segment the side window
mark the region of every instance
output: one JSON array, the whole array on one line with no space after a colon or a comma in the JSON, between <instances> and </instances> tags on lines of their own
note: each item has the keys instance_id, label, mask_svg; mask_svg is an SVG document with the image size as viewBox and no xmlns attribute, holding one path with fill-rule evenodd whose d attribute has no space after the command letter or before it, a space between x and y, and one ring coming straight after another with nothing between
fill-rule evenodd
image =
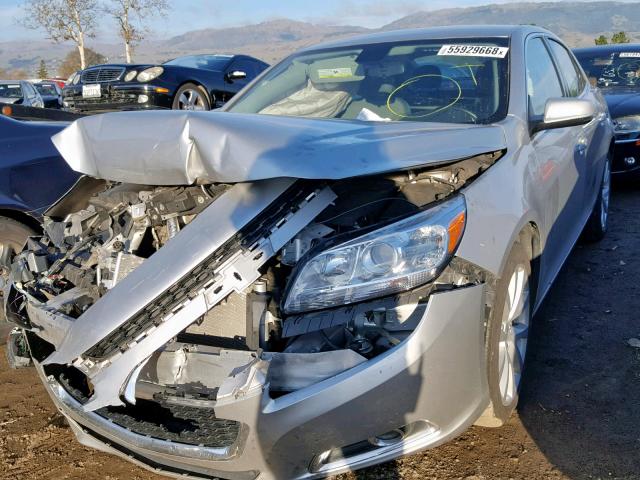
<instances>
[{"instance_id":1,"label":"side window","mask_svg":"<svg viewBox=\"0 0 640 480\"><path fill-rule=\"evenodd\" d=\"M529 103L529 117L543 116L546 101L551 98L563 97L563 93L560 81L553 63L548 51L544 44L542 38L538 37L528 41L526 47L526 70L527 92Z\"/></svg>"},{"instance_id":2,"label":"side window","mask_svg":"<svg viewBox=\"0 0 640 480\"><path fill-rule=\"evenodd\" d=\"M584 89L586 82L582 73L577 68L571 56L564 46L553 40L549 40L549 45L554 56L561 74L564 79L567 86L567 96L572 97L577 97Z\"/></svg>"}]
</instances>

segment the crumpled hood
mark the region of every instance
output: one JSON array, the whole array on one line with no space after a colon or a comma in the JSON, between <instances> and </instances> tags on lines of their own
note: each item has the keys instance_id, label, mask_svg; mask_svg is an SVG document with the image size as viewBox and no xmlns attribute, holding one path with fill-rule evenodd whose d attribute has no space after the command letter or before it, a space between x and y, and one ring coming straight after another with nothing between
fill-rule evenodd
<instances>
[{"instance_id":1,"label":"crumpled hood","mask_svg":"<svg viewBox=\"0 0 640 480\"><path fill-rule=\"evenodd\" d=\"M53 142L72 169L80 173L107 180L156 185L175 185L199 183L233 183L283 177L314 179L338 179L407 169L429 164L440 163L507 148L503 129L495 125L484 126L405 122L370 122L299 118L219 112L150 111L109 113L80 119L52 138Z\"/></svg>"}]
</instances>

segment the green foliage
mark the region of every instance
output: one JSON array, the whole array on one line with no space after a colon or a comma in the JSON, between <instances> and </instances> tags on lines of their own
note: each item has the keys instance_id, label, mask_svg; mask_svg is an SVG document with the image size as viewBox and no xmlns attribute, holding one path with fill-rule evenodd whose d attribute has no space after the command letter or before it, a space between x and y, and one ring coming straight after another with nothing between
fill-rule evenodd
<instances>
[{"instance_id":1,"label":"green foliage","mask_svg":"<svg viewBox=\"0 0 640 480\"><path fill-rule=\"evenodd\" d=\"M59 75L64 78L68 78L73 73L81 69L80 64L80 56L78 50L74 49L67 54L59 69ZM94 65L102 64L107 62L107 58L103 55L89 48L85 48L85 55L86 67Z\"/></svg>"},{"instance_id":2,"label":"green foliage","mask_svg":"<svg viewBox=\"0 0 640 480\"><path fill-rule=\"evenodd\" d=\"M49 77L48 72L45 61L42 58L40 61L39 67L36 73L36 77L41 79L45 79Z\"/></svg>"},{"instance_id":3,"label":"green foliage","mask_svg":"<svg viewBox=\"0 0 640 480\"><path fill-rule=\"evenodd\" d=\"M604 35L600 35L598 38L594 39L595 45L607 45L608 43L608 39Z\"/></svg>"},{"instance_id":4,"label":"green foliage","mask_svg":"<svg viewBox=\"0 0 640 480\"><path fill-rule=\"evenodd\" d=\"M630 39L624 31L620 31L620 32L615 33L612 35L611 42L613 44L621 44L630 43Z\"/></svg>"}]
</instances>

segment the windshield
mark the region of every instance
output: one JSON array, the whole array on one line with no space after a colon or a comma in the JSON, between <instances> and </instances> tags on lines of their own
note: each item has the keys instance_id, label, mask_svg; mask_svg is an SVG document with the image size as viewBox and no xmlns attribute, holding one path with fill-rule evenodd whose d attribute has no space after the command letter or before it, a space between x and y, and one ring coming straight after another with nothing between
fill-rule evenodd
<instances>
[{"instance_id":1,"label":"windshield","mask_svg":"<svg viewBox=\"0 0 640 480\"><path fill-rule=\"evenodd\" d=\"M624 87L640 85L640 48L636 51L615 51L604 48L596 52L592 51L588 52L576 52L576 56L582 67L586 73L592 85L600 87Z\"/></svg>"},{"instance_id":2,"label":"windshield","mask_svg":"<svg viewBox=\"0 0 640 480\"><path fill-rule=\"evenodd\" d=\"M485 39L454 39L411 42L374 44L301 53L285 60L275 67L245 93L231 102L228 111L234 112L337 119L379 121L412 121L458 123L490 123L506 116L508 91L508 39Z\"/></svg>"},{"instance_id":3,"label":"windshield","mask_svg":"<svg viewBox=\"0 0 640 480\"><path fill-rule=\"evenodd\" d=\"M22 90L19 84L8 83L6 84L0 84L0 97L5 98L22 98L23 96Z\"/></svg>"},{"instance_id":4,"label":"windshield","mask_svg":"<svg viewBox=\"0 0 640 480\"><path fill-rule=\"evenodd\" d=\"M225 55L193 55L191 56L186 56L177 58L164 63L164 65L172 65L190 68L207 69L205 70L222 71L230 61L232 57Z\"/></svg>"},{"instance_id":5,"label":"windshield","mask_svg":"<svg viewBox=\"0 0 640 480\"><path fill-rule=\"evenodd\" d=\"M38 91L41 95L48 96L56 96L59 94L58 93L54 85L50 84L35 84L35 86Z\"/></svg>"}]
</instances>

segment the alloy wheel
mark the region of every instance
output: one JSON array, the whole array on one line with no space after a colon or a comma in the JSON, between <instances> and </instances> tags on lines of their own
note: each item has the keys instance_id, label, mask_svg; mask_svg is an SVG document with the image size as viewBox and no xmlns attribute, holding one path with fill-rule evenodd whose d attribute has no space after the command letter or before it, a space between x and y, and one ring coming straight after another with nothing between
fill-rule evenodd
<instances>
[{"instance_id":1,"label":"alloy wheel","mask_svg":"<svg viewBox=\"0 0 640 480\"><path fill-rule=\"evenodd\" d=\"M608 213L610 197L611 183L611 177L610 164L608 160L605 165L601 188L601 197L600 220L602 229L605 230L607 226L608 218Z\"/></svg>"},{"instance_id":2,"label":"alloy wheel","mask_svg":"<svg viewBox=\"0 0 640 480\"><path fill-rule=\"evenodd\" d=\"M198 110L196 111L206 110L206 101L201 92L197 90L193 89L185 89L180 95L178 101L178 105L180 110Z\"/></svg>"},{"instance_id":3,"label":"alloy wheel","mask_svg":"<svg viewBox=\"0 0 640 480\"><path fill-rule=\"evenodd\" d=\"M518 265L514 271L509 281L501 326L498 355L499 385L502 403L506 406L512 403L517 394L524 365L530 320L529 287L527 271L523 265Z\"/></svg>"}]
</instances>

